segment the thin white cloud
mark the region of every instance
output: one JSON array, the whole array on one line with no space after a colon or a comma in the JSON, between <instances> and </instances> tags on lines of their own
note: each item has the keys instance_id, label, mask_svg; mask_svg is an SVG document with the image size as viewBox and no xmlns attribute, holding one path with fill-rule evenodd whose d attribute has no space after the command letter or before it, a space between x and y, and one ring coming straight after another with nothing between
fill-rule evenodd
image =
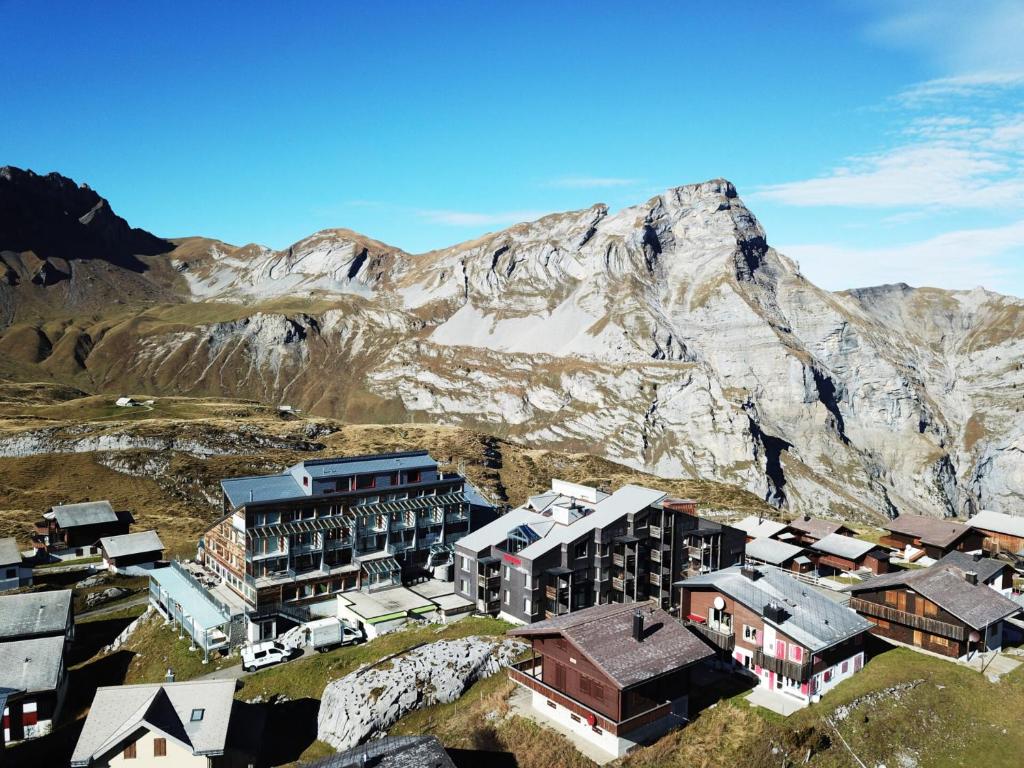
<instances>
[{"instance_id":1,"label":"thin white cloud","mask_svg":"<svg viewBox=\"0 0 1024 768\"><path fill-rule=\"evenodd\" d=\"M435 223L449 226L469 228L487 226L507 226L526 221L532 221L542 217L544 212L527 210L500 212L478 212L451 210L428 210L417 210L417 215L424 219Z\"/></svg>"},{"instance_id":2,"label":"thin white cloud","mask_svg":"<svg viewBox=\"0 0 1024 768\"><path fill-rule=\"evenodd\" d=\"M635 186L641 184L643 180L632 178L602 177L576 176L570 176L551 180L545 184L550 187L574 189L590 189L626 187Z\"/></svg>"},{"instance_id":3,"label":"thin white cloud","mask_svg":"<svg viewBox=\"0 0 1024 768\"><path fill-rule=\"evenodd\" d=\"M939 78L915 84L901 91L894 99L899 103L908 107L921 107L938 102L945 102L951 99L974 99L997 98L1002 96L1008 91L1024 87L1024 70L1020 71L1004 71L984 72Z\"/></svg>"},{"instance_id":4,"label":"thin white cloud","mask_svg":"<svg viewBox=\"0 0 1024 768\"><path fill-rule=\"evenodd\" d=\"M1020 45L1024 25L1024 4L1017 0L887 0L860 0L873 16L866 29L868 37L883 44L917 53L926 57L937 67L953 76L977 72L993 72L1024 71L1024 46Z\"/></svg>"},{"instance_id":5,"label":"thin white cloud","mask_svg":"<svg viewBox=\"0 0 1024 768\"><path fill-rule=\"evenodd\" d=\"M919 242L885 247L855 247L827 243L782 245L779 250L799 262L802 272L812 281L830 290L837 290L899 282L913 283L948 289L961 289L979 286L1017 296L1024 296L1024 220L1006 226L952 231Z\"/></svg>"}]
</instances>

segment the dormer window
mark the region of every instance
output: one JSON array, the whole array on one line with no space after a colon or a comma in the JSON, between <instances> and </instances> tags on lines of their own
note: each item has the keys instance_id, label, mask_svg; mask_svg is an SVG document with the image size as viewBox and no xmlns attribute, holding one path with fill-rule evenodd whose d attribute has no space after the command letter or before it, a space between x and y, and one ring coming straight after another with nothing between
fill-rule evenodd
<instances>
[{"instance_id":1,"label":"dormer window","mask_svg":"<svg viewBox=\"0 0 1024 768\"><path fill-rule=\"evenodd\" d=\"M199 722L203 720L205 712L205 709L200 708L196 708L191 711L190 722Z\"/></svg>"}]
</instances>

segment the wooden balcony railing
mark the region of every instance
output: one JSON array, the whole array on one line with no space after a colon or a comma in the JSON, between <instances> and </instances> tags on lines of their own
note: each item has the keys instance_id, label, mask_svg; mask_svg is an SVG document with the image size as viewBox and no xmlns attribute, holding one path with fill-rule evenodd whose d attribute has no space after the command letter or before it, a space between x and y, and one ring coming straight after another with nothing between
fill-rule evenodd
<instances>
[{"instance_id":1,"label":"wooden balcony railing","mask_svg":"<svg viewBox=\"0 0 1024 768\"><path fill-rule=\"evenodd\" d=\"M735 634L722 632L711 628L704 624L688 621L686 625L706 639L714 646L720 650L731 653L735 647Z\"/></svg>"},{"instance_id":2,"label":"wooden balcony railing","mask_svg":"<svg viewBox=\"0 0 1024 768\"><path fill-rule=\"evenodd\" d=\"M951 639L962 641L967 638L967 631L966 627L950 624L939 620L902 611L892 607L855 597L850 597L849 607L862 615L871 616Z\"/></svg>"},{"instance_id":3,"label":"wooden balcony railing","mask_svg":"<svg viewBox=\"0 0 1024 768\"><path fill-rule=\"evenodd\" d=\"M809 680L811 673L811 662L800 663L765 655L762 649L754 649L753 660L754 664L774 672L779 675L803 682Z\"/></svg>"},{"instance_id":4,"label":"wooden balcony railing","mask_svg":"<svg viewBox=\"0 0 1024 768\"><path fill-rule=\"evenodd\" d=\"M539 693L555 704L563 707L578 716L587 719L592 717L596 726L607 732L617 735L624 735L670 714L672 705L668 702L661 703L640 712L621 722L617 722L581 703L543 682L541 658L526 660L508 667L509 677L516 683Z\"/></svg>"}]
</instances>

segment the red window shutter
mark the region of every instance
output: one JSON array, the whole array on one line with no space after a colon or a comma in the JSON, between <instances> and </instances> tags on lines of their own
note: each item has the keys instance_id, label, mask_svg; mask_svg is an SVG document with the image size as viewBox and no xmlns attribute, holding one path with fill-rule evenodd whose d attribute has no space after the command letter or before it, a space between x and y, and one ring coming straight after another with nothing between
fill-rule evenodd
<instances>
[{"instance_id":1,"label":"red window shutter","mask_svg":"<svg viewBox=\"0 0 1024 768\"><path fill-rule=\"evenodd\" d=\"M809 689L809 685L807 682L803 682L800 689L802 695L808 695Z\"/></svg>"},{"instance_id":2,"label":"red window shutter","mask_svg":"<svg viewBox=\"0 0 1024 768\"><path fill-rule=\"evenodd\" d=\"M22 726L30 726L38 724L38 714L37 710L32 712L23 712L22 717Z\"/></svg>"}]
</instances>

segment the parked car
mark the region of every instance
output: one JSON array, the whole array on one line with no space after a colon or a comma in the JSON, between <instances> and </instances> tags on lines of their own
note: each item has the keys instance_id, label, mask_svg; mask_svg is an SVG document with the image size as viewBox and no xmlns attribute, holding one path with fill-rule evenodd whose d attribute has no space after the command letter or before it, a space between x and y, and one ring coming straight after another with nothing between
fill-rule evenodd
<instances>
[{"instance_id":1,"label":"parked car","mask_svg":"<svg viewBox=\"0 0 1024 768\"><path fill-rule=\"evenodd\" d=\"M242 650L242 667L244 671L250 672L287 661L294 655L295 651L276 641L265 641L247 646Z\"/></svg>"}]
</instances>

